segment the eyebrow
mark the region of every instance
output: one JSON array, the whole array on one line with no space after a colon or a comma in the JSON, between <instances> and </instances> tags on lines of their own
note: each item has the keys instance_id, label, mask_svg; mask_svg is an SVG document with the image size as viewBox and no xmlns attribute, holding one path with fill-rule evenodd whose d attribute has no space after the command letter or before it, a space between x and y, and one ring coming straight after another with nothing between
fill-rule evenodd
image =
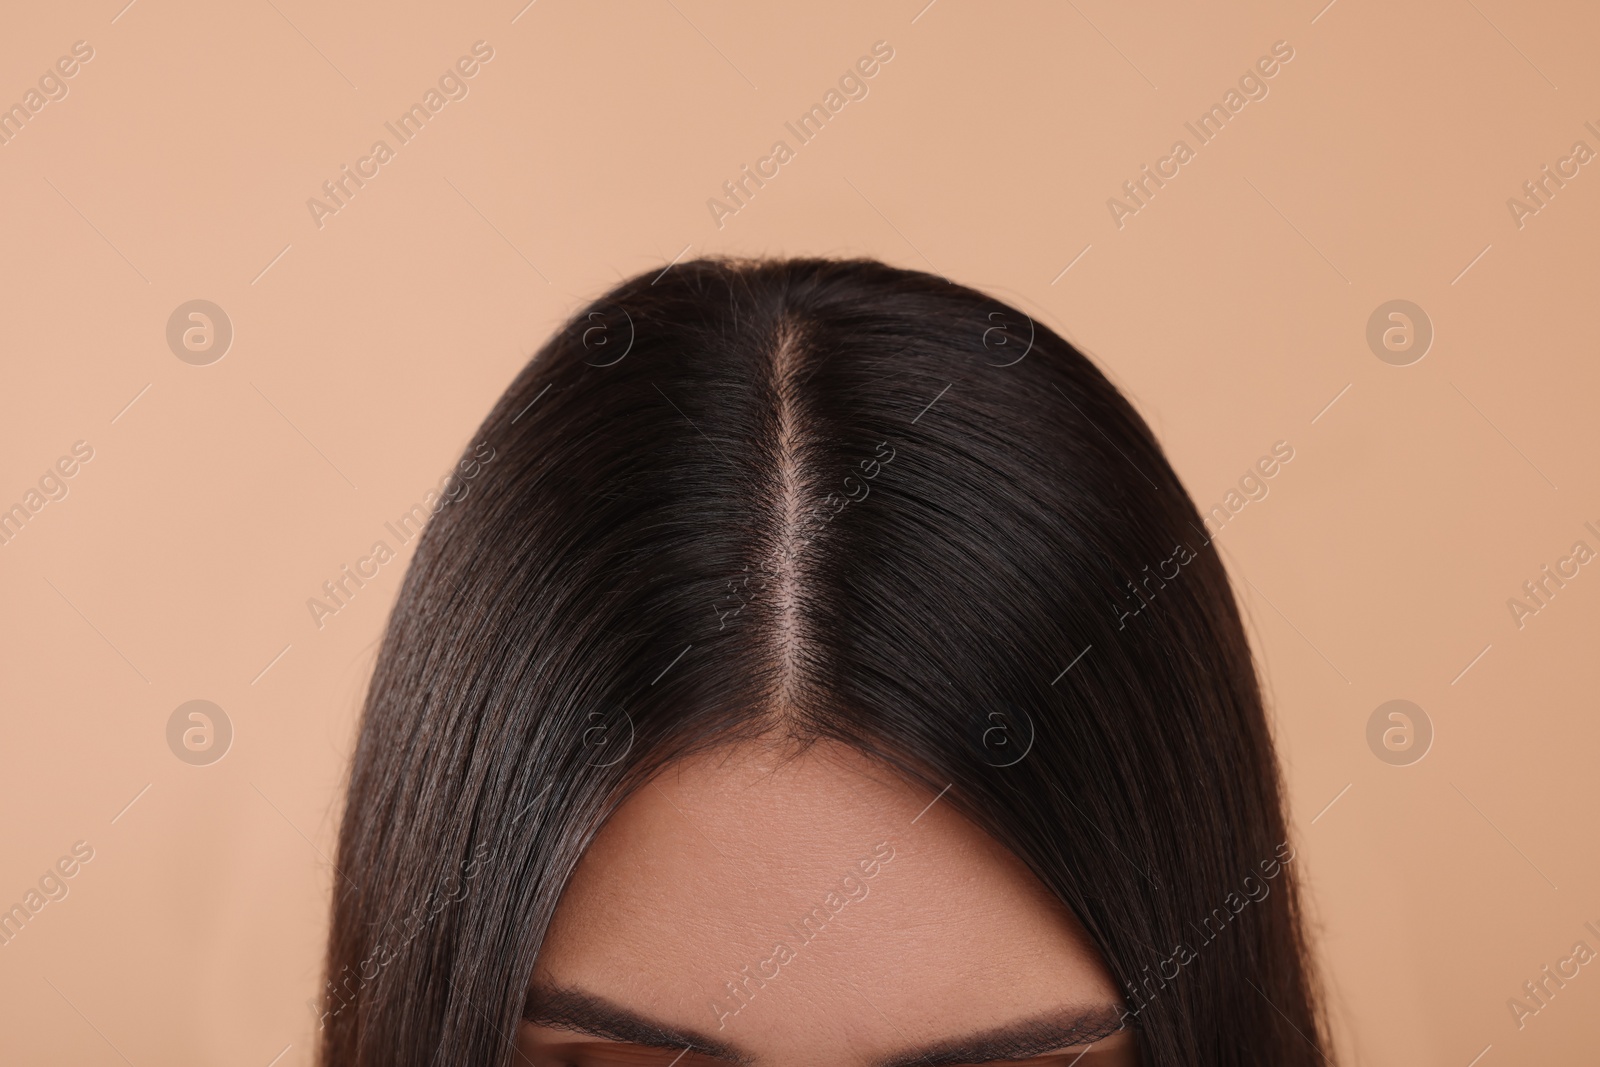
<instances>
[{"instance_id":1,"label":"eyebrow","mask_svg":"<svg viewBox=\"0 0 1600 1067\"><path fill-rule=\"evenodd\" d=\"M573 989L553 987L530 988L522 1018L533 1024L646 1047L668 1049L683 1052L686 1048L711 1057L747 1067L754 1062L754 1057L736 1047L716 1040L697 1031L668 1025L648 1018L598 996Z\"/></svg>"},{"instance_id":2,"label":"eyebrow","mask_svg":"<svg viewBox=\"0 0 1600 1067\"><path fill-rule=\"evenodd\" d=\"M875 1063L872 1067L961 1067L1003 1061L1016 1061L1096 1042L1125 1029L1121 1009L1109 1004L1038 1017L897 1053ZM570 988L536 987L529 990L522 1018L532 1024L640 1046L678 1051L691 1050L712 1058L748 1067L756 1062L752 1054L691 1029L676 1027L654 1020L598 996Z\"/></svg>"},{"instance_id":3,"label":"eyebrow","mask_svg":"<svg viewBox=\"0 0 1600 1067\"><path fill-rule=\"evenodd\" d=\"M1054 1013L1004 1025L966 1037L945 1040L897 1054L877 1062L873 1067L958 1067L1002 1061L1017 1061L1100 1041L1127 1028L1120 1007L1109 1004Z\"/></svg>"}]
</instances>

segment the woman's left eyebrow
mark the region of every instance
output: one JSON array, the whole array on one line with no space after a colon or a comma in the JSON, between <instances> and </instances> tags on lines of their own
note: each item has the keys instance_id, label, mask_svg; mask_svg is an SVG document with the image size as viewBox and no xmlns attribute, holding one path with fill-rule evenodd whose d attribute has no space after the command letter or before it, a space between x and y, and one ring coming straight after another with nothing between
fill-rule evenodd
<instances>
[{"instance_id":1,"label":"woman's left eyebrow","mask_svg":"<svg viewBox=\"0 0 1600 1067\"><path fill-rule=\"evenodd\" d=\"M1103 1040L1125 1029L1121 1006L1106 1004L1020 1020L969 1036L943 1040L913 1049L904 1050L877 1062L873 1067L966 1067L988 1063L1017 1061Z\"/></svg>"},{"instance_id":2,"label":"woman's left eyebrow","mask_svg":"<svg viewBox=\"0 0 1600 1067\"><path fill-rule=\"evenodd\" d=\"M589 1036L647 1047L685 1051L747 1067L755 1061L751 1054L693 1030L675 1027L646 1017L596 995L570 988L536 987L530 989L523 1013L524 1020L536 1025L581 1033Z\"/></svg>"}]
</instances>

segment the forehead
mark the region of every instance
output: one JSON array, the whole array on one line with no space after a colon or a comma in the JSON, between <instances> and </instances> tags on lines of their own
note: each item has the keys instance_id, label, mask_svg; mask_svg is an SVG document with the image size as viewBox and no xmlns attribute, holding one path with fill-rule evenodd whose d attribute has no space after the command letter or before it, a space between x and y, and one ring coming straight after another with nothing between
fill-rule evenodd
<instances>
[{"instance_id":1,"label":"forehead","mask_svg":"<svg viewBox=\"0 0 1600 1067\"><path fill-rule=\"evenodd\" d=\"M1116 988L1075 920L1013 856L929 791L843 747L819 744L797 757L754 743L719 751L676 764L625 802L592 843L562 899L538 964L535 979L596 994L660 1021L707 1033L781 1061L785 1049L805 1049L810 1062L827 1047L845 1063L1067 1007L1116 1002Z\"/></svg>"}]
</instances>

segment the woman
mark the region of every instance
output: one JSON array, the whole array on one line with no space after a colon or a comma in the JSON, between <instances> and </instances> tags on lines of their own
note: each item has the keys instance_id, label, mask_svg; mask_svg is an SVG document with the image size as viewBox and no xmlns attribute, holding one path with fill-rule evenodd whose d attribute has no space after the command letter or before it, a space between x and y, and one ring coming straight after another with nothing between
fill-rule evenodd
<instances>
[{"instance_id":1,"label":"woman","mask_svg":"<svg viewBox=\"0 0 1600 1067\"><path fill-rule=\"evenodd\" d=\"M426 529L389 624L365 709L339 845L321 1051L324 1065L707 1065L1314 1064L1331 1051L1312 986L1271 739L1235 601L1200 517L1143 421L1083 354L1015 309L943 279L870 261L698 261L628 280L573 318L530 362L484 422L450 497Z\"/></svg>"}]
</instances>

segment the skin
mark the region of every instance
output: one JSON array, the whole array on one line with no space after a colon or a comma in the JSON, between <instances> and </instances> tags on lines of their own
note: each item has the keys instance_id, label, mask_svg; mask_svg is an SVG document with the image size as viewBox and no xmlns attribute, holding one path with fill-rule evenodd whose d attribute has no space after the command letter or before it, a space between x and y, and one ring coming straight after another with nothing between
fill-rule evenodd
<instances>
[{"instance_id":1,"label":"skin","mask_svg":"<svg viewBox=\"0 0 1600 1067\"><path fill-rule=\"evenodd\" d=\"M627 800L591 843L561 900L530 984L529 1013L518 1032L518 1067L710 1067L735 1062L760 1067L1021 1064L1037 1067L1130 1067L1137 1062L1133 1032L1117 1028L1121 1000L1115 983L1076 920L1017 859L934 795L844 747L822 742L798 754L774 744L754 741L677 763ZM798 924L811 913L810 941Z\"/></svg>"}]
</instances>

